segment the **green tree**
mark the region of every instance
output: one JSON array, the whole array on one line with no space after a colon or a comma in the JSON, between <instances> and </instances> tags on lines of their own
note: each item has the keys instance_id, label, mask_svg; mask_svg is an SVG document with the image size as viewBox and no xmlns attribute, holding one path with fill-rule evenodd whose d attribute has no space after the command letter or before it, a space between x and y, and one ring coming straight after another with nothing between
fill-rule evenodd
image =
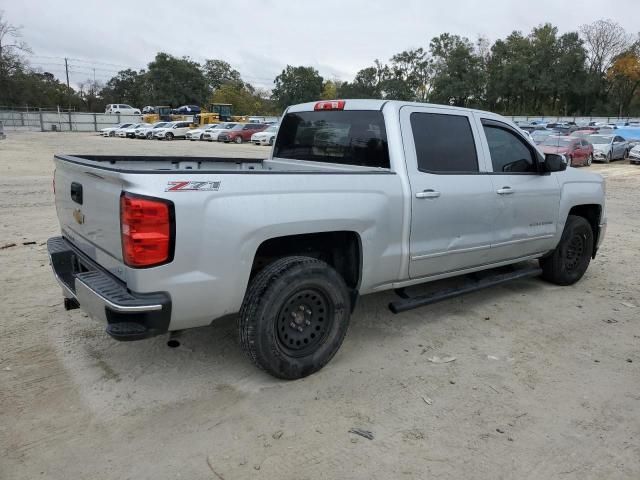
<instances>
[{"instance_id":1,"label":"green tree","mask_svg":"<svg viewBox=\"0 0 640 480\"><path fill-rule=\"evenodd\" d=\"M121 71L115 76L110 79L102 90L101 95L107 104L112 103L126 103L141 108L146 104L149 99L147 84L147 77L144 70L137 72L131 69L127 69Z\"/></svg>"},{"instance_id":2,"label":"green tree","mask_svg":"<svg viewBox=\"0 0 640 480\"><path fill-rule=\"evenodd\" d=\"M404 51L393 56L384 72L384 78L382 88L385 93L385 98L417 101L426 102L430 93L433 71L433 64L426 51L421 48Z\"/></svg>"},{"instance_id":3,"label":"green tree","mask_svg":"<svg viewBox=\"0 0 640 480\"><path fill-rule=\"evenodd\" d=\"M362 69L356 75L353 82L345 82L340 85L338 89L338 97L343 98L368 98L379 99L383 98L382 88L387 69L388 68L376 59L373 66Z\"/></svg>"},{"instance_id":4,"label":"green tree","mask_svg":"<svg viewBox=\"0 0 640 480\"><path fill-rule=\"evenodd\" d=\"M216 90L225 84L232 83L243 84L240 73L236 70L226 61L217 59L207 59L202 67L203 72L209 88L212 92Z\"/></svg>"},{"instance_id":5,"label":"green tree","mask_svg":"<svg viewBox=\"0 0 640 480\"><path fill-rule=\"evenodd\" d=\"M620 117L631 114L629 108L640 85L640 46L636 43L632 48L618 56L613 62L607 73L607 79L611 86L610 94L617 108L617 113Z\"/></svg>"},{"instance_id":6,"label":"green tree","mask_svg":"<svg viewBox=\"0 0 640 480\"><path fill-rule=\"evenodd\" d=\"M250 84L242 84L233 82L222 84L213 94L211 99L212 103L229 103L233 105L234 113L240 115L273 115L277 114L279 110L267 96L267 92L254 89Z\"/></svg>"},{"instance_id":7,"label":"green tree","mask_svg":"<svg viewBox=\"0 0 640 480\"><path fill-rule=\"evenodd\" d=\"M186 104L192 104L203 105L209 97L209 92L206 79L199 64L186 57L178 58L160 51L148 66L145 86L152 104L176 106Z\"/></svg>"},{"instance_id":8,"label":"green tree","mask_svg":"<svg viewBox=\"0 0 640 480\"><path fill-rule=\"evenodd\" d=\"M275 78L274 83L275 86L272 92L272 97L282 109L290 105L307 102L319 99L322 95L323 79L319 74L317 70L312 67L296 66L287 65L285 69Z\"/></svg>"},{"instance_id":9,"label":"green tree","mask_svg":"<svg viewBox=\"0 0 640 480\"><path fill-rule=\"evenodd\" d=\"M481 57L476 54L473 44L466 38L446 33L432 39L430 46L430 51L433 58L434 71L433 78L433 90L432 97L435 102L459 106L481 105L484 86L485 74Z\"/></svg>"}]
</instances>

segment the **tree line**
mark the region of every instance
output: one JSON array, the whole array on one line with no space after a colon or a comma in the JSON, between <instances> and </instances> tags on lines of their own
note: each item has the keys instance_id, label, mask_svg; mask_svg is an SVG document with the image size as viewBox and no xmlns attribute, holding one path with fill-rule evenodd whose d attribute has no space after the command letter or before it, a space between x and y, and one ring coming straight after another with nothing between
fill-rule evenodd
<instances>
[{"instance_id":1,"label":"tree line","mask_svg":"<svg viewBox=\"0 0 640 480\"><path fill-rule=\"evenodd\" d=\"M53 74L31 68L25 56L32 52L21 39L21 31L6 20L0 11L0 106L60 105L82 110L99 111L108 103L126 103L140 107L147 105L169 105L174 107L187 104L231 103L238 114L278 114L288 105L321 99L354 98L397 99L486 109L504 114L640 116L640 36L634 37L613 20L599 20L581 27L579 31L560 34L558 28L548 23L534 28L526 35L517 31L492 43L483 37L473 41L465 37L444 33L432 39L427 47L410 49L394 55L386 62L375 60L372 65L357 72L353 81L323 78L314 67L289 65L275 78L272 90L260 89L243 80L241 74L228 63L219 59L209 59L199 63L187 57L178 58L162 51L142 70L124 69L103 84L89 79L70 91Z\"/></svg>"}]
</instances>

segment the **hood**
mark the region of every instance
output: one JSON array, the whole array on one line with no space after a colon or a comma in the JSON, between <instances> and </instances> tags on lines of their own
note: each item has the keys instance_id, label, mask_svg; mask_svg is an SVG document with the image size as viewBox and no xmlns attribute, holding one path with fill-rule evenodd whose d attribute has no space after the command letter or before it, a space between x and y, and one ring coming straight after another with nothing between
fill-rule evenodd
<instances>
[{"instance_id":1,"label":"hood","mask_svg":"<svg viewBox=\"0 0 640 480\"><path fill-rule=\"evenodd\" d=\"M548 154L566 154L568 151L570 149L566 146L555 146L543 145L539 145L539 147L543 153Z\"/></svg>"},{"instance_id":2,"label":"hood","mask_svg":"<svg viewBox=\"0 0 640 480\"><path fill-rule=\"evenodd\" d=\"M597 151L607 153L610 151L611 145L612 144L593 144L594 151Z\"/></svg>"}]
</instances>

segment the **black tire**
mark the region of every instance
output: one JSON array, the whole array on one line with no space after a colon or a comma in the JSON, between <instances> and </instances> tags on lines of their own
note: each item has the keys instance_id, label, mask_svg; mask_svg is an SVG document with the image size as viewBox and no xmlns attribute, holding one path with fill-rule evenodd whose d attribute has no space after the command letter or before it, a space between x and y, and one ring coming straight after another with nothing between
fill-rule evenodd
<instances>
[{"instance_id":1,"label":"black tire","mask_svg":"<svg viewBox=\"0 0 640 480\"><path fill-rule=\"evenodd\" d=\"M148 132L147 134L146 132L146 139L151 139L153 138L153 134L152 132Z\"/></svg>"},{"instance_id":2,"label":"black tire","mask_svg":"<svg viewBox=\"0 0 640 480\"><path fill-rule=\"evenodd\" d=\"M172 141L174 139L174 135L170 132L169 132L165 134L165 139L169 141Z\"/></svg>"},{"instance_id":3,"label":"black tire","mask_svg":"<svg viewBox=\"0 0 640 480\"><path fill-rule=\"evenodd\" d=\"M612 153L610 152L605 156L604 163L609 164L611 162L612 158Z\"/></svg>"},{"instance_id":4,"label":"black tire","mask_svg":"<svg viewBox=\"0 0 640 480\"><path fill-rule=\"evenodd\" d=\"M549 282L559 285L572 285L581 279L588 267L592 256L594 239L591 225L584 217L569 215L560 241L557 247L549 256L542 258L539 262L543 272L542 277Z\"/></svg>"},{"instance_id":5,"label":"black tire","mask_svg":"<svg viewBox=\"0 0 640 480\"><path fill-rule=\"evenodd\" d=\"M251 282L242 305L238 322L238 330L242 349L254 364L275 377L290 380L305 377L319 370L329 362L341 345L347 331L351 312L349 291L341 275L323 261L309 257L293 256L280 259L265 267Z\"/></svg>"},{"instance_id":6,"label":"black tire","mask_svg":"<svg viewBox=\"0 0 640 480\"><path fill-rule=\"evenodd\" d=\"M269 141L269 146L273 146L275 137L271 137Z\"/></svg>"},{"instance_id":7,"label":"black tire","mask_svg":"<svg viewBox=\"0 0 640 480\"><path fill-rule=\"evenodd\" d=\"M588 157L587 161L586 166L591 166L593 161L593 154L590 154Z\"/></svg>"},{"instance_id":8,"label":"black tire","mask_svg":"<svg viewBox=\"0 0 640 480\"><path fill-rule=\"evenodd\" d=\"M239 137L236 137L235 142L237 144L242 144L243 142L243 138L241 136L237 136Z\"/></svg>"}]
</instances>

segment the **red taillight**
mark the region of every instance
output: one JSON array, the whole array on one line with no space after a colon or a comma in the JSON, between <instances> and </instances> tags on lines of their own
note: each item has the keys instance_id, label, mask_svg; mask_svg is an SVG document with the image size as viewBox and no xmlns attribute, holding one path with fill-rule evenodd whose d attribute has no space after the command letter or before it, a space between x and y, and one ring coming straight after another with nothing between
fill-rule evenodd
<instances>
[{"instance_id":1,"label":"red taillight","mask_svg":"<svg viewBox=\"0 0 640 480\"><path fill-rule=\"evenodd\" d=\"M317 102L314 107L314 111L325 110L344 110L345 104L345 100L333 100L331 101L325 101Z\"/></svg>"},{"instance_id":2,"label":"red taillight","mask_svg":"<svg viewBox=\"0 0 640 480\"><path fill-rule=\"evenodd\" d=\"M149 267L168 262L172 259L173 239L174 232L172 203L167 201L138 196L127 193L123 193L120 200L120 208L121 230L123 257L125 264L132 267Z\"/></svg>"}]
</instances>

